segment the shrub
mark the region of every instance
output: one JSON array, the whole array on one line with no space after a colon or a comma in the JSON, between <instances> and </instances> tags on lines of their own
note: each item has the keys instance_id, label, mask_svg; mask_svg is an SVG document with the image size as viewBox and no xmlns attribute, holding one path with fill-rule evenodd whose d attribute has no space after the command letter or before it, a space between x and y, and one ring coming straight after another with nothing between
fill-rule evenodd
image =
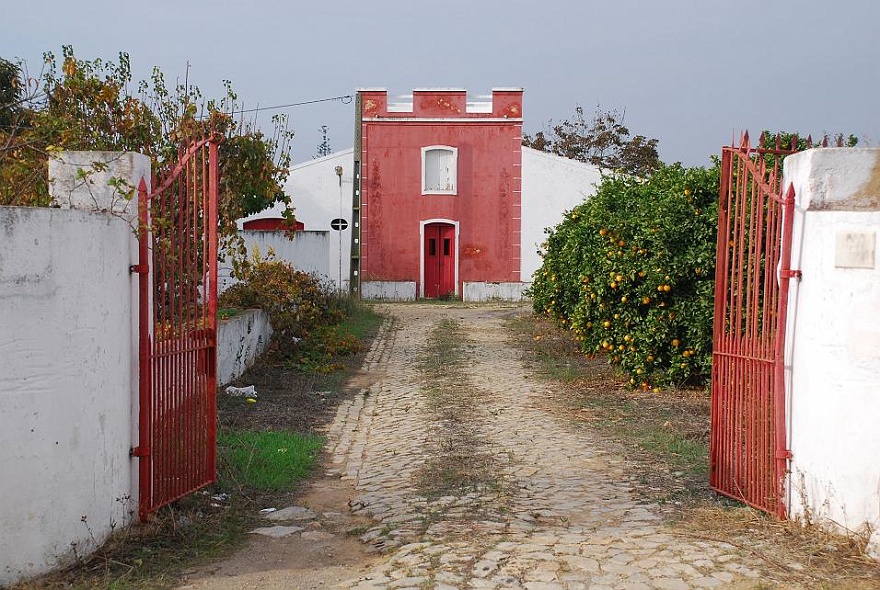
<instances>
[{"instance_id":1,"label":"shrub","mask_svg":"<svg viewBox=\"0 0 880 590\"><path fill-rule=\"evenodd\" d=\"M566 213L564 221L549 232L542 268L537 272L530 292L536 312L550 317L573 332L585 353L607 353L609 362L620 367L630 378L630 383L647 389L653 386L704 382L710 374L711 357L718 179L719 169L687 168L677 165L663 167L647 179L619 176L606 177L593 198Z\"/></svg>"},{"instance_id":2,"label":"shrub","mask_svg":"<svg viewBox=\"0 0 880 590\"><path fill-rule=\"evenodd\" d=\"M252 262L244 269L242 282L235 284L220 295L220 308L262 308L267 314L275 332L274 338L289 343L306 338L323 326L336 323L342 320L344 315L317 277L294 269L290 263L274 259L272 251L263 259L257 251Z\"/></svg>"}]
</instances>

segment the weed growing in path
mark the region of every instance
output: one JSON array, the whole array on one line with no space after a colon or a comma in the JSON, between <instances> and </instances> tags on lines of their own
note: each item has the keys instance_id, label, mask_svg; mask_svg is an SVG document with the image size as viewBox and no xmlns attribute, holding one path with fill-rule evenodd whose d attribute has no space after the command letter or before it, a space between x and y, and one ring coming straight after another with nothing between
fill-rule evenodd
<instances>
[{"instance_id":1,"label":"weed growing in path","mask_svg":"<svg viewBox=\"0 0 880 590\"><path fill-rule=\"evenodd\" d=\"M432 331L429 337L427 352L420 365L426 378L423 390L428 408L435 416L437 448L419 474L418 481L422 493L428 497L461 496L471 493L499 495L503 488L500 471L480 430L484 410L479 405L480 391L470 380L464 368L465 346L464 337L457 323L451 320L442 320Z\"/></svg>"}]
</instances>

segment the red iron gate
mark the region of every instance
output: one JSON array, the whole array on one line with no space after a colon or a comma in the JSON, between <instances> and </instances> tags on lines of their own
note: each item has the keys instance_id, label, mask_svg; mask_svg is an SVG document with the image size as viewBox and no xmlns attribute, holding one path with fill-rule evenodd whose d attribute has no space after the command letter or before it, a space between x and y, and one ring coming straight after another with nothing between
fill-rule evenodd
<instances>
[{"instance_id":1,"label":"red iron gate","mask_svg":"<svg viewBox=\"0 0 880 590\"><path fill-rule=\"evenodd\" d=\"M216 470L216 369L218 140L209 138L195 142L181 154L176 164L154 181L152 193L148 194L142 181L139 191L139 225L140 255L137 270L140 274L140 394L139 445L132 451L139 459L139 517L143 519L160 507L213 482Z\"/></svg>"},{"instance_id":2,"label":"red iron gate","mask_svg":"<svg viewBox=\"0 0 880 590\"><path fill-rule=\"evenodd\" d=\"M783 518L787 515L783 487L790 454L786 447L784 361L784 342L789 280L800 273L790 269L794 195L790 187L784 198L780 190L782 157L795 151L796 137L790 150L782 150L778 136L775 148L765 148L763 135L759 148L752 148L746 133L739 147L723 148L719 209L714 326L710 460L710 485L716 491Z\"/></svg>"}]
</instances>

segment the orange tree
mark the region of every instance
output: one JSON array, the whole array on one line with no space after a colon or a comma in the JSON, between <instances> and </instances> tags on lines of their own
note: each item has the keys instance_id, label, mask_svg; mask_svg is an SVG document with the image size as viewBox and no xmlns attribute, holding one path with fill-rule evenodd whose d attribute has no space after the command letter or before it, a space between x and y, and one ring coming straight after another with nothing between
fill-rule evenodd
<instances>
[{"instance_id":1,"label":"orange tree","mask_svg":"<svg viewBox=\"0 0 880 590\"><path fill-rule=\"evenodd\" d=\"M530 292L535 310L571 330L586 354L604 353L630 377L630 383L646 389L658 386L703 383L710 373L719 168L685 168L678 164L662 167L646 179L627 176L606 176L594 197L565 214L564 221L548 232L542 268L537 272Z\"/></svg>"}]
</instances>

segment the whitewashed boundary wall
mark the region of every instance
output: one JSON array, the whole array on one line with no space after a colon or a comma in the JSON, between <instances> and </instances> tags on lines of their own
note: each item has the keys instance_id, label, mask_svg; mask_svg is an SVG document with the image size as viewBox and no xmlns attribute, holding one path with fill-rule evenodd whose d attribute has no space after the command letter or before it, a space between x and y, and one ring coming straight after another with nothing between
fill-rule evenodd
<instances>
[{"instance_id":1,"label":"whitewashed boundary wall","mask_svg":"<svg viewBox=\"0 0 880 590\"><path fill-rule=\"evenodd\" d=\"M221 321L218 327L217 342L217 375L218 385L228 384L246 371L267 348L273 332L266 313L262 310L254 309L245 311L229 319Z\"/></svg>"},{"instance_id":2,"label":"whitewashed boundary wall","mask_svg":"<svg viewBox=\"0 0 880 590\"><path fill-rule=\"evenodd\" d=\"M809 150L785 158L785 188L792 184L796 192L792 268L802 270L802 280L792 282L786 340L789 434L792 455L788 492L789 513L794 517L861 534L873 532L869 550L875 558L880 558L880 339L880 270L877 257L877 234L880 229L880 149L829 148Z\"/></svg>"},{"instance_id":3,"label":"whitewashed boundary wall","mask_svg":"<svg viewBox=\"0 0 880 590\"><path fill-rule=\"evenodd\" d=\"M462 300L468 302L507 301L525 301L529 299L524 292L531 286L531 283L521 282L470 282L464 281L463 286Z\"/></svg>"},{"instance_id":4,"label":"whitewashed boundary wall","mask_svg":"<svg viewBox=\"0 0 880 590\"><path fill-rule=\"evenodd\" d=\"M136 443L138 376L137 347L137 281L128 268L138 260L132 218L136 213L134 190L142 177L150 182L150 160L141 154L110 152L61 152L49 162L50 193L58 209L0 207L0 354L4 359L0 385L0 473L13 473L17 476L0 478L0 530L17 532L0 536L0 585L46 572L92 552L115 530L131 522L137 507L137 470L128 450Z\"/></svg>"},{"instance_id":5,"label":"whitewashed boundary wall","mask_svg":"<svg viewBox=\"0 0 880 590\"><path fill-rule=\"evenodd\" d=\"M0 586L65 565L77 556L87 555L116 528L129 522L136 507L129 450L132 445L132 392L136 390L136 354L132 334L132 282L128 266L133 263L132 230L124 219L101 213L61 209L0 207L0 418L0 534Z\"/></svg>"},{"instance_id":6,"label":"whitewashed boundary wall","mask_svg":"<svg viewBox=\"0 0 880 590\"><path fill-rule=\"evenodd\" d=\"M290 262L296 270L316 275L324 281L330 281L329 253L330 249L330 237L328 231L298 231L292 239L283 231L240 230L239 234L243 238L248 250L249 256L257 249L262 257L266 257L270 249L275 252L275 259ZM228 256L219 263L219 290L223 290L237 281L232 276L232 262Z\"/></svg>"},{"instance_id":7,"label":"whitewashed boundary wall","mask_svg":"<svg viewBox=\"0 0 880 590\"><path fill-rule=\"evenodd\" d=\"M128 453L137 443L138 399L138 280L129 267L138 262L134 192L142 177L150 186L150 159L140 154L111 152L62 152L49 162L50 193L57 208L0 207L0 449L0 581L1 587L68 564L93 552L114 531L131 523L137 512L137 463ZM261 311L251 311L235 322L222 322L218 329L218 342L230 342L230 366L223 365L223 380L234 380L253 360L255 351L264 349L272 330Z\"/></svg>"},{"instance_id":8,"label":"whitewashed boundary wall","mask_svg":"<svg viewBox=\"0 0 880 590\"><path fill-rule=\"evenodd\" d=\"M416 285L415 281L363 281L361 290L362 298L369 300L404 301L412 301L416 300Z\"/></svg>"}]
</instances>

